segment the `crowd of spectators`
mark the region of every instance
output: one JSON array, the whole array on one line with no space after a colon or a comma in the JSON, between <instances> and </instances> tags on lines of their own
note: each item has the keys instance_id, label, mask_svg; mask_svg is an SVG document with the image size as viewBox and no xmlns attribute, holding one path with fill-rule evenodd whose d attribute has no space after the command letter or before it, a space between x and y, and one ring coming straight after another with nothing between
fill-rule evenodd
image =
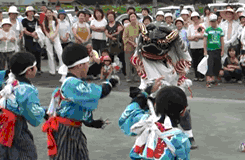
<instances>
[{"instance_id":1,"label":"crowd of spectators","mask_svg":"<svg viewBox=\"0 0 245 160\"><path fill-rule=\"evenodd\" d=\"M215 8L213 12L207 7L204 8L204 15L202 16L197 12L181 8L177 16L172 13L165 13L159 10L153 18L148 8L143 8L142 11L143 18L140 19L135 12L135 8L131 7L127 8L128 19L127 17L120 22L116 21L116 13L110 10L105 14L102 9L96 8L92 16L89 11L80 11L76 6L75 11L76 14L70 22L68 22L66 13L57 3L55 11L46 7L45 2L41 8L43 13L37 14L32 6L27 7L25 13L26 17L20 21L17 17L19 13L15 6L11 6L8 12L9 18L3 20L0 12L1 31L0 32L0 70L5 69L8 63L9 57L15 53L23 49L30 52L35 55L37 62L38 74L42 74L41 65L41 56L46 50L48 61L50 74L55 75L59 68L63 64L61 56L63 49L71 43L76 43L86 45L90 58L89 70L88 75L94 79L101 79L106 78L114 72L115 66L120 66L120 64L110 65L113 63L118 62L122 64L120 69L125 76L127 82L133 81L136 74L132 65L130 59L134 52L137 45L136 41L139 34L139 26L141 22L146 26L151 23L157 26L167 26L173 29L177 29L183 41L187 44L192 60L192 66L194 70L194 81L204 81L206 76L197 71L197 67L204 56L204 37L205 29L210 26L210 16L213 14L217 15L217 23L224 33L224 53L221 58L222 66L218 81L221 82L220 77L224 77L225 81L231 81L242 83L242 78L245 73L245 33L244 29L245 21L244 9L239 7L236 11L229 6L223 11L218 12ZM56 58L57 64L55 61L55 54Z\"/></svg>"}]
</instances>

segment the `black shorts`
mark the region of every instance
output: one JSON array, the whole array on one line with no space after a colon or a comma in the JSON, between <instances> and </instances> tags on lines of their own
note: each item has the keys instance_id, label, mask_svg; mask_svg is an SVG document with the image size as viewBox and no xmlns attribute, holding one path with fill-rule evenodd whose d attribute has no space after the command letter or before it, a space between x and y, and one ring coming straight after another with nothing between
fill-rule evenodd
<instances>
[{"instance_id":1,"label":"black shorts","mask_svg":"<svg viewBox=\"0 0 245 160\"><path fill-rule=\"evenodd\" d=\"M221 62L221 49L218 50L208 51L208 70L206 74L206 76L217 76L219 75L219 71L220 71L222 67Z\"/></svg>"}]
</instances>

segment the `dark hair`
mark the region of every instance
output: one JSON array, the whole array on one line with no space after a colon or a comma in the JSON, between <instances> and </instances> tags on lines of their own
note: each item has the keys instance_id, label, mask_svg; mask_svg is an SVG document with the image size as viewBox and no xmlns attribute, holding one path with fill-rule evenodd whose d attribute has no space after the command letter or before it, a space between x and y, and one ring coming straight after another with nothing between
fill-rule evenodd
<instances>
[{"instance_id":1,"label":"dark hair","mask_svg":"<svg viewBox=\"0 0 245 160\"><path fill-rule=\"evenodd\" d=\"M205 6L204 9L204 16L206 16L206 10L207 10L211 11L209 7L207 6Z\"/></svg>"},{"instance_id":2,"label":"dark hair","mask_svg":"<svg viewBox=\"0 0 245 160\"><path fill-rule=\"evenodd\" d=\"M33 11L31 11L25 12L25 16L29 16L26 14L29 12L34 12L34 16L36 12L34 9Z\"/></svg>"},{"instance_id":3,"label":"dark hair","mask_svg":"<svg viewBox=\"0 0 245 160\"><path fill-rule=\"evenodd\" d=\"M42 6L46 6L46 2L44 1L42 1L41 4Z\"/></svg>"},{"instance_id":4,"label":"dark hair","mask_svg":"<svg viewBox=\"0 0 245 160\"><path fill-rule=\"evenodd\" d=\"M229 52L233 50L236 52L236 47L234 46L230 46L228 49L228 57L230 57L230 56ZM235 55L236 57L237 52Z\"/></svg>"},{"instance_id":5,"label":"dark hair","mask_svg":"<svg viewBox=\"0 0 245 160\"><path fill-rule=\"evenodd\" d=\"M172 122L176 123L177 125L180 121L180 112L184 110L188 105L187 99L186 95L183 90L178 87L174 86L167 86L159 90L156 96L155 102L156 104L156 114L159 115L163 116L168 115Z\"/></svg>"},{"instance_id":6,"label":"dark hair","mask_svg":"<svg viewBox=\"0 0 245 160\"><path fill-rule=\"evenodd\" d=\"M57 14L59 15L57 16L59 20L61 18L59 17L61 13L62 14L65 15L64 20L66 18L67 14L64 12L62 12Z\"/></svg>"},{"instance_id":7,"label":"dark hair","mask_svg":"<svg viewBox=\"0 0 245 160\"><path fill-rule=\"evenodd\" d=\"M76 12L80 11L79 10L79 9L76 5L74 8L75 13Z\"/></svg>"},{"instance_id":8,"label":"dark hair","mask_svg":"<svg viewBox=\"0 0 245 160\"><path fill-rule=\"evenodd\" d=\"M10 68L12 72L15 76L19 76L20 73L24 71L27 67L32 66L33 64L36 60L35 56L32 54L28 52L18 52L12 56L10 60Z\"/></svg>"},{"instance_id":9,"label":"dark hair","mask_svg":"<svg viewBox=\"0 0 245 160\"><path fill-rule=\"evenodd\" d=\"M94 11L94 18L97 20L96 14L95 14L98 10L102 15L102 18L101 16L102 20L104 17L104 13L102 9L95 9Z\"/></svg>"},{"instance_id":10,"label":"dark hair","mask_svg":"<svg viewBox=\"0 0 245 160\"><path fill-rule=\"evenodd\" d=\"M130 21L129 18L124 18L122 21L122 25L124 25L124 23L126 20Z\"/></svg>"},{"instance_id":11,"label":"dark hair","mask_svg":"<svg viewBox=\"0 0 245 160\"><path fill-rule=\"evenodd\" d=\"M106 52L109 54L109 52L108 48L104 48L101 52L101 53Z\"/></svg>"},{"instance_id":12,"label":"dark hair","mask_svg":"<svg viewBox=\"0 0 245 160\"><path fill-rule=\"evenodd\" d=\"M224 7L227 8L229 7L233 9L234 8L230 5L228 5L226 6Z\"/></svg>"},{"instance_id":13,"label":"dark hair","mask_svg":"<svg viewBox=\"0 0 245 160\"><path fill-rule=\"evenodd\" d=\"M148 8L143 8L142 11L144 10L148 12L149 15L150 11Z\"/></svg>"},{"instance_id":14,"label":"dark hair","mask_svg":"<svg viewBox=\"0 0 245 160\"><path fill-rule=\"evenodd\" d=\"M47 17L45 14L44 25L45 23L45 28L48 33L50 32L49 26L49 22ZM58 22L57 18L54 16L53 15L53 20L55 20L55 26L57 26ZM48 10L52 12L53 13L52 9L47 9L46 12L46 14Z\"/></svg>"},{"instance_id":15,"label":"dark hair","mask_svg":"<svg viewBox=\"0 0 245 160\"><path fill-rule=\"evenodd\" d=\"M152 22L152 20L149 16L145 16L143 19L143 22L147 19L151 20L149 21Z\"/></svg>"},{"instance_id":16,"label":"dark hair","mask_svg":"<svg viewBox=\"0 0 245 160\"><path fill-rule=\"evenodd\" d=\"M188 11L192 13L193 11L189 8L187 8Z\"/></svg>"},{"instance_id":17,"label":"dark hair","mask_svg":"<svg viewBox=\"0 0 245 160\"><path fill-rule=\"evenodd\" d=\"M85 12L85 14L90 16L91 18L91 13L87 10L83 11Z\"/></svg>"},{"instance_id":18,"label":"dark hair","mask_svg":"<svg viewBox=\"0 0 245 160\"><path fill-rule=\"evenodd\" d=\"M76 15L78 18L80 14L84 14L85 17L86 15L87 14L83 11L78 11L77 15Z\"/></svg>"},{"instance_id":19,"label":"dark hair","mask_svg":"<svg viewBox=\"0 0 245 160\"><path fill-rule=\"evenodd\" d=\"M217 17L221 16L219 11L218 10L215 14L217 15Z\"/></svg>"},{"instance_id":20,"label":"dark hair","mask_svg":"<svg viewBox=\"0 0 245 160\"><path fill-rule=\"evenodd\" d=\"M72 43L68 45L64 48L62 55L62 59L64 64L67 66L71 65L78 61L87 57L88 55L87 49L84 45L75 43Z\"/></svg>"},{"instance_id":21,"label":"dark hair","mask_svg":"<svg viewBox=\"0 0 245 160\"><path fill-rule=\"evenodd\" d=\"M127 12L131 9L134 10L135 13L135 8L133 7L128 7Z\"/></svg>"},{"instance_id":22,"label":"dark hair","mask_svg":"<svg viewBox=\"0 0 245 160\"><path fill-rule=\"evenodd\" d=\"M128 18L131 23L130 18L130 17L133 13L136 17L137 18L138 17L136 13L134 12L132 13L130 13L128 17Z\"/></svg>"},{"instance_id":23,"label":"dark hair","mask_svg":"<svg viewBox=\"0 0 245 160\"><path fill-rule=\"evenodd\" d=\"M107 18L109 14L112 14L114 16L114 20L116 17L116 13L114 11L110 10L107 12Z\"/></svg>"}]
</instances>

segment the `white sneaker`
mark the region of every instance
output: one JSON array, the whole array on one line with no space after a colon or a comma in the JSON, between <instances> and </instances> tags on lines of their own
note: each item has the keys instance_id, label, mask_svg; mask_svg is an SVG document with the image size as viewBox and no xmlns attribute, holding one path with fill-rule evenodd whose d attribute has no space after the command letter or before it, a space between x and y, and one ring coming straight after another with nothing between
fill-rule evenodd
<instances>
[{"instance_id":1,"label":"white sneaker","mask_svg":"<svg viewBox=\"0 0 245 160\"><path fill-rule=\"evenodd\" d=\"M236 82L240 83L238 84L242 84L242 81L240 80Z\"/></svg>"}]
</instances>

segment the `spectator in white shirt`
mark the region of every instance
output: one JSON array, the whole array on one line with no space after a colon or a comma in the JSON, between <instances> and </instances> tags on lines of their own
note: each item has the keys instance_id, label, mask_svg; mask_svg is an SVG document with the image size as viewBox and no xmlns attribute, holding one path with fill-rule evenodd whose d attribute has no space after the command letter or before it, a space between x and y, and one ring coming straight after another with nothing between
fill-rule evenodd
<instances>
[{"instance_id":1,"label":"spectator in white shirt","mask_svg":"<svg viewBox=\"0 0 245 160\"><path fill-rule=\"evenodd\" d=\"M59 34L61 42L62 47L63 49L70 43L71 43L70 35L71 33L71 27L69 22L65 19L66 17L66 12L64 11L60 11L62 12L58 13L59 25Z\"/></svg>"},{"instance_id":2,"label":"spectator in white shirt","mask_svg":"<svg viewBox=\"0 0 245 160\"><path fill-rule=\"evenodd\" d=\"M197 71L197 67L200 62L204 56L203 41L205 29L205 27L201 22L200 16L197 12L193 12L191 16L191 20L193 21L193 24L189 25L187 33L188 39L190 44L190 48L192 55L192 61L195 73L195 78L192 80L197 81L204 81L204 75L203 75Z\"/></svg>"},{"instance_id":3,"label":"spectator in white shirt","mask_svg":"<svg viewBox=\"0 0 245 160\"><path fill-rule=\"evenodd\" d=\"M94 12L94 17L95 19L91 21L90 27L92 30L92 43L93 47L96 51L101 53L101 52L105 47L106 49L106 37L105 33L106 25L108 24L104 16L103 10L101 9L96 9Z\"/></svg>"}]
</instances>

